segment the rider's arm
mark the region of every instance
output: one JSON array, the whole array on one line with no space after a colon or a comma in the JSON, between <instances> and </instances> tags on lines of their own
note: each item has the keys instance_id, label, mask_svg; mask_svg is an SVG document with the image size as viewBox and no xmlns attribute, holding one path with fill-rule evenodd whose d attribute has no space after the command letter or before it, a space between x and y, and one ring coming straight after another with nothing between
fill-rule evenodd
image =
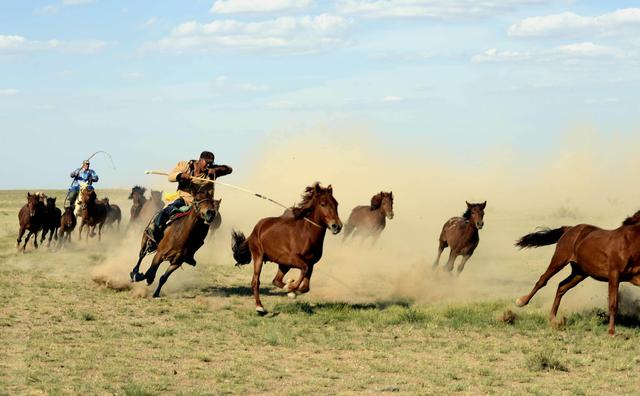
<instances>
[{"instance_id":1,"label":"rider's arm","mask_svg":"<svg viewBox=\"0 0 640 396\"><path fill-rule=\"evenodd\" d=\"M170 173L169 171L168 180L171 182L179 182L181 174L189 171L189 162L187 161L180 161L174 168Z\"/></svg>"},{"instance_id":2,"label":"rider's arm","mask_svg":"<svg viewBox=\"0 0 640 396\"><path fill-rule=\"evenodd\" d=\"M233 170L230 166L224 165L214 165L208 170L209 176L212 176L216 178L230 174Z\"/></svg>"},{"instance_id":3,"label":"rider's arm","mask_svg":"<svg viewBox=\"0 0 640 396\"><path fill-rule=\"evenodd\" d=\"M97 174L96 175L95 171L91 171L91 173L90 177L92 182L98 182L99 178Z\"/></svg>"},{"instance_id":4,"label":"rider's arm","mask_svg":"<svg viewBox=\"0 0 640 396\"><path fill-rule=\"evenodd\" d=\"M72 171L70 175L70 177L75 179L79 174L79 170L81 169L77 169L73 171Z\"/></svg>"}]
</instances>

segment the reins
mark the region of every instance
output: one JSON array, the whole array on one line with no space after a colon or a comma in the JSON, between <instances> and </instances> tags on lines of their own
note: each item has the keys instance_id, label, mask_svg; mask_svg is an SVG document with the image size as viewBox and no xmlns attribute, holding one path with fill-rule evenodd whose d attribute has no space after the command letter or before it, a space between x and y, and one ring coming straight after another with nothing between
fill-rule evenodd
<instances>
[{"instance_id":1,"label":"reins","mask_svg":"<svg viewBox=\"0 0 640 396\"><path fill-rule=\"evenodd\" d=\"M249 190L244 188L227 183L221 182L217 180L213 179L209 179L201 177L192 177L191 180L197 180L202 182L207 183L217 184L235 189L239 191L247 193L259 198L266 200L283 208L290 211L290 208L266 196ZM147 170L144 174L148 174L168 176L168 173L164 172ZM325 228L320 225L306 217L303 217L304 220L313 225L319 228Z\"/></svg>"}]
</instances>

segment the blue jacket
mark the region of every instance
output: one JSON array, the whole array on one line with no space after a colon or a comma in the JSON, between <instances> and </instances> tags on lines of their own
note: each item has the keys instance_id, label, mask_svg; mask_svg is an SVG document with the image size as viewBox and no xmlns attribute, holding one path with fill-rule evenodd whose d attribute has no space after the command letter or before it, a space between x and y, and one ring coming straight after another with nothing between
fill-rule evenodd
<instances>
[{"instance_id":1,"label":"blue jacket","mask_svg":"<svg viewBox=\"0 0 640 396\"><path fill-rule=\"evenodd\" d=\"M98 182L99 178L97 174L92 169L85 170L79 168L70 173L70 177L74 179L72 184L69 190L72 191L79 191L80 187L79 182L84 182L90 185L95 182Z\"/></svg>"}]
</instances>

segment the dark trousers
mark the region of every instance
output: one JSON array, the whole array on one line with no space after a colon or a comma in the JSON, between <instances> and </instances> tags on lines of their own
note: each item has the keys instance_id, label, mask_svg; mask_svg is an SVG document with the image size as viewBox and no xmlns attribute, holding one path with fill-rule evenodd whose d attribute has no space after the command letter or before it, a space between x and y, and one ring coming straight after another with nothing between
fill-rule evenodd
<instances>
[{"instance_id":1,"label":"dark trousers","mask_svg":"<svg viewBox=\"0 0 640 396\"><path fill-rule=\"evenodd\" d=\"M155 223L156 229L163 229L166 223L173 214L181 207L185 206L185 202L182 198L178 198L173 202L169 204L159 212L160 213L156 216Z\"/></svg>"}]
</instances>

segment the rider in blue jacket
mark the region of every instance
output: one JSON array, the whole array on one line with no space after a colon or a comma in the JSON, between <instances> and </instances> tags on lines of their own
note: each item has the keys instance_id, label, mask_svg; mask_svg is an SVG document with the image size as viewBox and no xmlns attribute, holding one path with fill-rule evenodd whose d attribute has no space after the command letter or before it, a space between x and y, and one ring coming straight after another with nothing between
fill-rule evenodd
<instances>
[{"instance_id":1,"label":"rider in blue jacket","mask_svg":"<svg viewBox=\"0 0 640 396\"><path fill-rule=\"evenodd\" d=\"M80 182L83 182L87 184L89 189L93 189L92 185L94 182L98 182L99 178L95 171L90 169L90 163L87 159L82 163L82 167L75 170L71 172L70 176L73 180L68 192L66 199L68 206L74 207L76 200L80 190Z\"/></svg>"}]
</instances>

